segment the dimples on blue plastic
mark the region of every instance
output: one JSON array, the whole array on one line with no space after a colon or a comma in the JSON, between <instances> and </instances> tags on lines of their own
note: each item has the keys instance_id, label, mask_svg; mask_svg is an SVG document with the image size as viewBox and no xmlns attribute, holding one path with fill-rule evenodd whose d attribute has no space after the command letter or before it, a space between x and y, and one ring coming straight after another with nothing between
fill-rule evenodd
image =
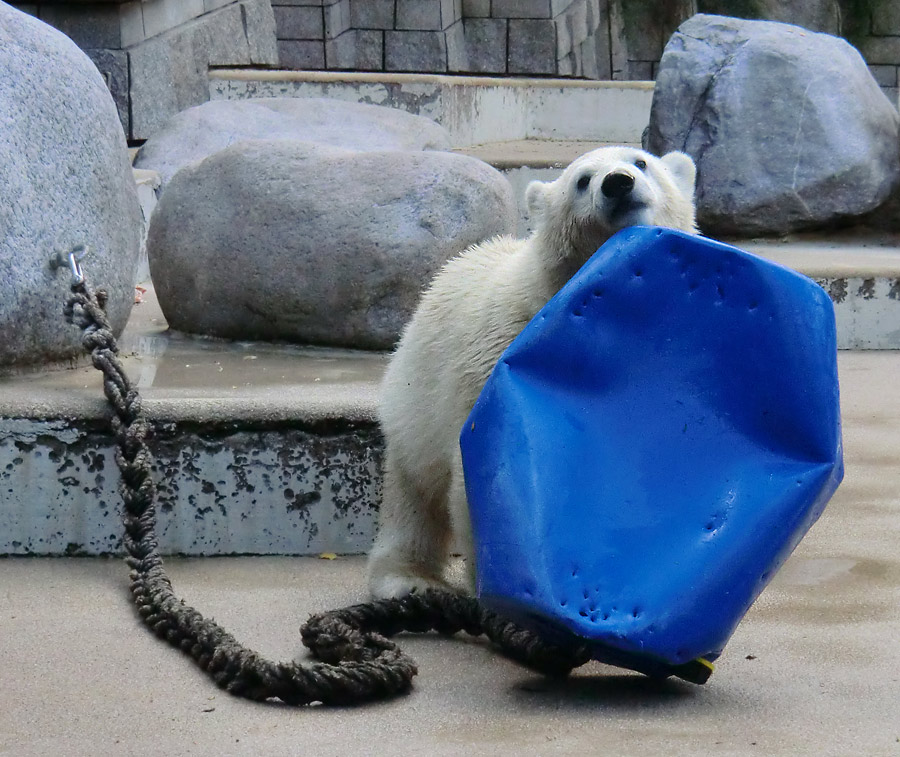
<instances>
[{"instance_id":1,"label":"dimples on blue plastic","mask_svg":"<svg viewBox=\"0 0 900 757\"><path fill-rule=\"evenodd\" d=\"M545 634L570 632L591 642L597 658L650 673L656 663L677 665L702 656L714 660L756 597L821 513L843 475L834 314L829 297L814 282L794 272L719 242L666 229L634 226L612 237L532 320L499 360L462 431L461 446L475 542L478 595L489 607Z\"/></svg>"}]
</instances>

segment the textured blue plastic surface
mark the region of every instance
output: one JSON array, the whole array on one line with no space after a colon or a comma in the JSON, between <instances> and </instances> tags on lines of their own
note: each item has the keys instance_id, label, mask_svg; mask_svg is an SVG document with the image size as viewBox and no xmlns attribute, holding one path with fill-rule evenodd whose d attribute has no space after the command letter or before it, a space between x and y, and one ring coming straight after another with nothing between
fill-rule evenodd
<instances>
[{"instance_id":1,"label":"textured blue plastic surface","mask_svg":"<svg viewBox=\"0 0 900 757\"><path fill-rule=\"evenodd\" d=\"M596 658L653 674L700 657L714 660L749 607L821 512L843 476L834 315L830 299L816 283L792 271L719 242L666 229L637 227L622 231L606 243L526 327L500 359L461 433L461 445L475 541L478 594L486 605L546 635L574 636L590 641Z\"/></svg>"}]
</instances>

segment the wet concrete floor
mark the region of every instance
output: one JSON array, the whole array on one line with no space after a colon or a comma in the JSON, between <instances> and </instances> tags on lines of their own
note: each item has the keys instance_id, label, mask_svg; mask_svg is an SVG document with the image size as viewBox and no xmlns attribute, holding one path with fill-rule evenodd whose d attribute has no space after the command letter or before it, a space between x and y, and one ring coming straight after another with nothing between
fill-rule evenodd
<instances>
[{"instance_id":1,"label":"wet concrete floor","mask_svg":"<svg viewBox=\"0 0 900 757\"><path fill-rule=\"evenodd\" d=\"M0 754L17 755L429 755L900 755L900 393L896 390L900 353L869 352L840 354L847 471L845 481L819 521L738 628L708 685L700 687L677 681L655 684L640 676L591 663L563 683L549 682L508 662L478 640L406 637L402 644L419 662L420 674L411 693L393 701L354 709L293 708L240 701L218 691L188 660L142 629L128 601L126 569L120 562L91 559L6 559L0 566ZM215 618L245 643L278 660L303 655L297 629L310 613L363 599L362 558L209 558L169 561L176 589L203 612Z\"/></svg>"},{"instance_id":2,"label":"wet concrete floor","mask_svg":"<svg viewBox=\"0 0 900 757\"><path fill-rule=\"evenodd\" d=\"M373 420L377 398L377 386L388 359L385 353L329 348L304 347L282 343L242 342L190 336L169 330L153 288L148 286L140 303L135 305L125 330L118 341L125 369L141 393L148 416L153 420L256 421L334 417L351 420ZM55 369L0 378L0 417L41 418L101 418L107 409L102 394L102 378L85 357Z\"/></svg>"}]
</instances>

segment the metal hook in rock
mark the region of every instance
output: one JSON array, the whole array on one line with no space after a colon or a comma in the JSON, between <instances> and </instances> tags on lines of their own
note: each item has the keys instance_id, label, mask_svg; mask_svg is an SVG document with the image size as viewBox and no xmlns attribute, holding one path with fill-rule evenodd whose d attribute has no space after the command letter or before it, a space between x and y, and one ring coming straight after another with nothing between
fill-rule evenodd
<instances>
[{"instance_id":1,"label":"metal hook in rock","mask_svg":"<svg viewBox=\"0 0 900 757\"><path fill-rule=\"evenodd\" d=\"M90 253L90 248L86 245L78 245L67 253L55 252L50 256L50 265L53 270L64 266L68 266L72 273L72 282L73 286L83 283L85 279L80 262Z\"/></svg>"}]
</instances>

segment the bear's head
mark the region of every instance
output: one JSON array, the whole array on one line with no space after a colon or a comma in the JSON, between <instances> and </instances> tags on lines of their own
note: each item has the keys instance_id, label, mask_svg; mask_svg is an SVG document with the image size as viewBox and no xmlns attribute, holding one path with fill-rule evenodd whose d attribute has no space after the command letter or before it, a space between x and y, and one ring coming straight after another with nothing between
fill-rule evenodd
<instances>
[{"instance_id":1,"label":"bear's head","mask_svg":"<svg viewBox=\"0 0 900 757\"><path fill-rule=\"evenodd\" d=\"M599 148L583 155L570 164L559 178L551 182L532 181L526 189L526 202L537 233L563 257L575 257L581 263L619 229L635 225L659 225L696 233L694 198L696 168L691 158L682 152L672 152L660 158L639 149L624 146Z\"/></svg>"}]
</instances>

